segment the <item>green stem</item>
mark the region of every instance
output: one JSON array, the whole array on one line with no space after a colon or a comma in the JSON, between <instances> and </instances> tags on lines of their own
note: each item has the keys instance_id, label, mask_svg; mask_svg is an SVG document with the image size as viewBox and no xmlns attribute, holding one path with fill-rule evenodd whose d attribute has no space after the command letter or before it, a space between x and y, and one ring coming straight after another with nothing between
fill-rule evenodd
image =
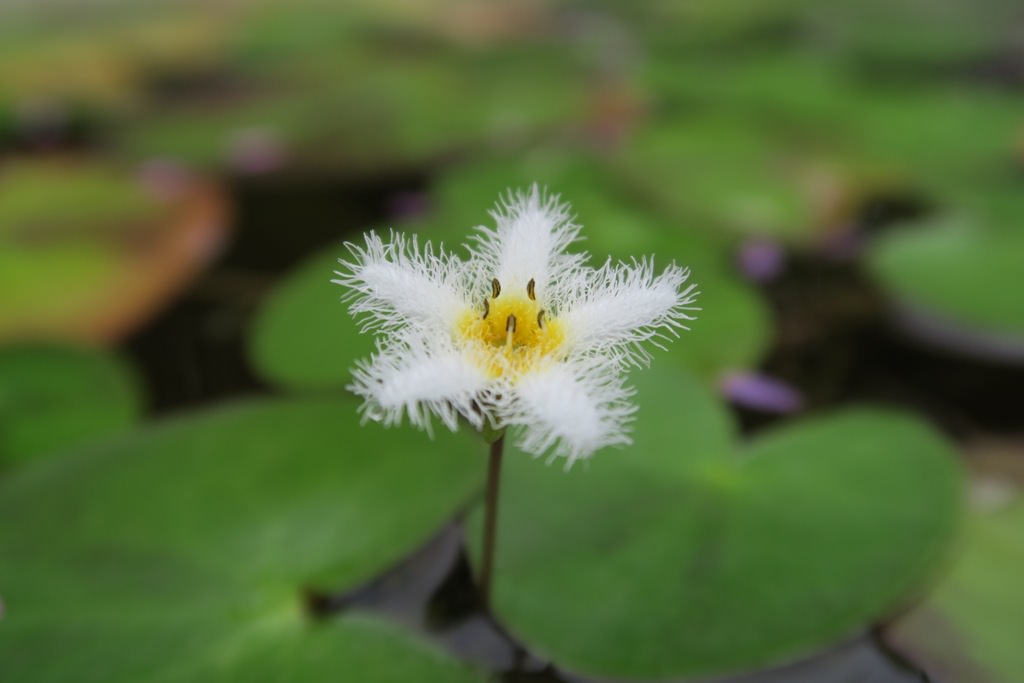
<instances>
[{"instance_id":1,"label":"green stem","mask_svg":"<svg viewBox=\"0 0 1024 683\"><path fill-rule=\"evenodd\" d=\"M501 466L504 447L504 434L496 440L491 442L485 499L485 509L483 545L483 551L480 576L480 598L485 611L490 613L491 605L491 592L494 562Z\"/></svg>"}]
</instances>

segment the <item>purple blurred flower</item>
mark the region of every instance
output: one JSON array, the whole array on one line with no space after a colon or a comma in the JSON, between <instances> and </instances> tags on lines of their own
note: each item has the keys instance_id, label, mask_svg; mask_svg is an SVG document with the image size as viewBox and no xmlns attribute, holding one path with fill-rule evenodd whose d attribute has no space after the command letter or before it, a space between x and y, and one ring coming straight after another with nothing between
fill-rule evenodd
<instances>
[{"instance_id":1,"label":"purple blurred flower","mask_svg":"<svg viewBox=\"0 0 1024 683\"><path fill-rule=\"evenodd\" d=\"M187 170L178 163L167 159L152 159L141 165L138 171L138 176L143 186L154 196L160 199L172 199L180 195L189 184L189 176Z\"/></svg>"},{"instance_id":2,"label":"purple blurred flower","mask_svg":"<svg viewBox=\"0 0 1024 683\"><path fill-rule=\"evenodd\" d=\"M746 278L754 282L768 282L775 279L782 271L785 265L785 254L782 248L777 242L762 238L751 238L741 244L736 256L739 269Z\"/></svg>"},{"instance_id":3,"label":"purple blurred flower","mask_svg":"<svg viewBox=\"0 0 1024 683\"><path fill-rule=\"evenodd\" d=\"M390 213L395 219L401 221L418 219L423 217L430 212L432 205L426 193L414 191L400 191L392 195L389 202Z\"/></svg>"},{"instance_id":4,"label":"purple blurred flower","mask_svg":"<svg viewBox=\"0 0 1024 683\"><path fill-rule=\"evenodd\" d=\"M720 378L719 387L723 394L733 403L739 406L768 413L785 414L797 412L803 408L803 397L796 389L781 381L763 374L743 372L730 372Z\"/></svg>"},{"instance_id":5,"label":"purple blurred flower","mask_svg":"<svg viewBox=\"0 0 1024 683\"><path fill-rule=\"evenodd\" d=\"M232 138L229 145L229 158L233 167L242 173L253 174L261 174L276 171L284 164L286 157L285 146L276 134L265 128L254 127L238 131Z\"/></svg>"}]
</instances>

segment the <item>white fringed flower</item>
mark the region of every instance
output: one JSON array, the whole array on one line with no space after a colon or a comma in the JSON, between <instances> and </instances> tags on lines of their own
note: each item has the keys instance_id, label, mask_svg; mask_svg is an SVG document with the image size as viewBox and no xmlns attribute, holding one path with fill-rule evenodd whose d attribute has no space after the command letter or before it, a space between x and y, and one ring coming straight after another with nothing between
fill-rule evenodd
<instances>
[{"instance_id":1,"label":"white fringed flower","mask_svg":"<svg viewBox=\"0 0 1024 683\"><path fill-rule=\"evenodd\" d=\"M673 263L657 276L651 259L587 267L587 255L565 251L580 233L564 204L534 187L527 193L510 194L492 214L496 227L478 227L466 262L445 251L393 232L387 242L371 231L362 245L347 244L352 259L342 259L335 283L351 288L351 312L363 320L363 331L378 333L378 352L357 365L350 389L365 400L361 409L365 419L381 420L385 425L400 424L404 414L415 425L430 431L432 414L454 431L460 415L477 428L520 427L520 448L537 455L547 452L568 458L568 465L606 445L630 443L626 431L635 409L624 377L627 366L647 363L646 341L654 345L684 328L696 296L695 285L683 287L689 272Z\"/></svg>"}]
</instances>

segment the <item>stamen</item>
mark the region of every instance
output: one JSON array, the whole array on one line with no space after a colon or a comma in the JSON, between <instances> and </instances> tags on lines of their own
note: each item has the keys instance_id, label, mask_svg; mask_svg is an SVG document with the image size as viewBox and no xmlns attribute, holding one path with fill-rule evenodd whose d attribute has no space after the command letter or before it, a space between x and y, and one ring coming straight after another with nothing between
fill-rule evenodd
<instances>
[{"instance_id":1,"label":"stamen","mask_svg":"<svg viewBox=\"0 0 1024 683\"><path fill-rule=\"evenodd\" d=\"M527 293L530 300L536 300L535 293L535 281L532 277L527 284Z\"/></svg>"},{"instance_id":2,"label":"stamen","mask_svg":"<svg viewBox=\"0 0 1024 683\"><path fill-rule=\"evenodd\" d=\"M492 289L492 298L497 298L500 294L501 290L501 286L499 281L497 278L493 278L491 283Z\"/></svg>"},{"instance_id":3,"label":"stamen","mask_svg":"<svg viewBox=\"0 0 1024 683\"><path fill-rule=\"evenodd\" d=\"M506 347L510 349L513 347L514 334L516 326L516 319L514 314L509 314L506 324Z\"/></svg>"},{"instance_id":4,"label":"stamen","mask_svg":"<svg viewBox=\"0 0 1024 683\"><path fill-rule=\"evenodd\" d=\"M484 300L484 309L482 319L486 319L489 313L489 301L486 297Z\"/></svg>"},{"instance_id":5,"label":"stamen","mask_svg":"<svg viewBox=\"0 0 1024 683\"><path fill-rule=\"evenodd\" d=\"M537 315L537 327L543 329L544 326L545 312L542 308Z\"/></svg>"}]
</instances>

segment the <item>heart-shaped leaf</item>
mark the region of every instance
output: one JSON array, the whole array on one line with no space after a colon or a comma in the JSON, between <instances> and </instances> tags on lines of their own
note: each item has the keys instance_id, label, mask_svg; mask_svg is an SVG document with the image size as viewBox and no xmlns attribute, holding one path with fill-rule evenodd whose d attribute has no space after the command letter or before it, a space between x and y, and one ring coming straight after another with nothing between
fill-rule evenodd
<instances>
[{"instance_id":1,"label":"heart-shaped leaf","mask_svg":"<svg viewBox=\"0 0 1024 683\"><path fill-rule=\"evenodd\" d=\"M26 469L0 483L0 517L18 522L0 527L0 583L5 609L0 649L5 677L24 682L71 680L103 682L149 680L337 680L339 676L368 681L475 680L473 676L423 644L368 616L347 615L316 622L303 614L307 590L345 592L366 581L425 541L478 490L482 445L449 433L434 441L410 430L359 427L353 401L256 401L170 422L69 458Z\"/></svg>"},{"instance_id":2,"label":"heart-shaped leaf","mask_svg":"<svg viewBox=\"0 0 1024 683\"><path fill-rule=\"evenodd\" d=\"M621 452L605 451L567 473L513 452L507 459L502 485L493 601L499 620L532 650L569 670L602 678L659 679L733 672L789 661L851 636L900 605L934 568L954 527L959 497L958 469L949 448L931 430L914 419L881 410L855 410L787 427L741 447L721 407L688 377L659 367L637 377L639 410L634 445ZM467 530L474 558L478 558L479 510Z\"/></svg>"},{"instance_id":3,"label":"heart-shaped leaf","mask_svg":"<svg viewBox=\"0 0 1024 683\"><path fill-rule=\"evenodd\" d=\"M128 367L114 355L105 352L73 348L42 346L0 347L0 470L34 458L103 439L126 430L139 417L140 401L135 381Z\"/></svg>"}]
</instances>

